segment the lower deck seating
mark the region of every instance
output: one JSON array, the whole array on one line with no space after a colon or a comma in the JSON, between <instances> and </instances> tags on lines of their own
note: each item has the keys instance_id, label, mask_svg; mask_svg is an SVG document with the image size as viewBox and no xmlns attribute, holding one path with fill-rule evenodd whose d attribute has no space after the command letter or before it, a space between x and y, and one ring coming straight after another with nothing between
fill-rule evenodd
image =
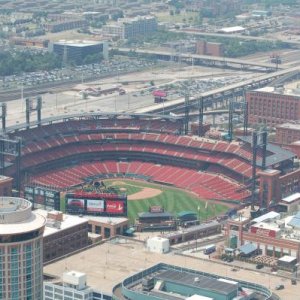
<instances>
[{"instance_id":1,"label":"lower deck seating","mask_svg":"<svg viewBox=\"0 0 300 300\"><path fill-rule=\"evenodd\" d=\"M32 182L40 185L56 187L62 189L77 185L82 184L87 177L97 175L118 174L115 176L125 176L128 174L142 175L150 178L154 181L171 185L188 190L203 198L221 200L232 200L241 201L249 196L249 191L243 189L243 186L231 179L231 181L220 175L167 165L163 165L139 161L126 162L106 161L94 161L92 162L85 162L79 165L57 170L50 171L31 177Z\"/></svg>"}]
</instances>

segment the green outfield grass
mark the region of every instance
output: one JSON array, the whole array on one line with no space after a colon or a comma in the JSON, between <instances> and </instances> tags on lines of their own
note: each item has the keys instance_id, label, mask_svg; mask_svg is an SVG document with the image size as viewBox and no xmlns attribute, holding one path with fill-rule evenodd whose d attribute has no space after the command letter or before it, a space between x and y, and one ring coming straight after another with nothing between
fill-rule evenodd
<instances>
[{"instance_id":1,"label":"green outfield grass","mask_svg":"<svg viewBox=\"0 0 300 300\"><path fill-rule=\"evenodd\" d=\"M167 186L127 180L120 179L122 180L110 180L105 181L106 185L108 186L113 184L115 188L121 189L122 187L127 189L127 194L131 195L143 189L143 187L149 187L162 190L162 193L156 196L149 198L137 200L128 200L128 217L132 223L136 218L138 213L148 211L150 206L154 206L156 205L163 206L166 212L178 213L184 211L194 211L198 213L200 220L204 220L212 216L218 215L228 210L227 206L211 202L204 200L202 200L195 196L182 190L172 188ZM116 184L118 181L121 181L125 184Z\"/></svg>"}]
</instances>

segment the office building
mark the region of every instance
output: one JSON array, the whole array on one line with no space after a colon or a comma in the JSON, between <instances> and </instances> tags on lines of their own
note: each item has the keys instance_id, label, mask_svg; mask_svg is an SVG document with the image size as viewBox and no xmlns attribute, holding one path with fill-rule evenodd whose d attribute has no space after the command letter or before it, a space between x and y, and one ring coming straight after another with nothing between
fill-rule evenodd
<instances>
[{"instance_id":1,"label":"office building","mask_svg":"<svg viewBox=\"0 0 300 300\"><path fill-rule=\"evenodd\" d=\"M43 236L44 236L44 252L43 250L44 263L72 252L76 251L85 247L89 245L88 238L88 221L82 217L64 214L58 211L49 211L39 209L34 211L41 215L47 220Z\"/></svg>"},{"instance_id":2,"label":"office building","mask_svg":"<svg viewBox=\"0 0 300 300\"><path fill-rule=\"evenodd\" d=\"M279 207L287 213L283 216L279 213L272 211L266 214L251 220L240 216L236 218L228 220L226 225L225 232L228 242L228 246L232 248L239 248L242 246L251 244L254 248L259 250L262 255L269 256L276 258L280 258L286 256L290 256L299 261L300 257L300 217L299 204L299 193L285 198L279 203Z\"/></svg>"},{"instance_id":3,"label":"office building","mask_svg":"<svg viewBox=\"0 0 300 300\"><path fill-rule=\"evenodd\" d=\"M101 239L105 239L109 238L114 237L117 235L123 235L127 231L129 222L128 218L122 217L117 217L95 216L84 216L84 218L88 220L88 229L89 233L97 234L97 235L101 236Z\"/></svg>"},{"instance_id":4,"label":"office building","mask_svg":"<svg viewBox=\"0 0 300 300\"><path fill-rule=\"evenodd\" d=\"M122 39L133 39L139 36L147 36L157 31L157 21L155 17L151 16L138 16L134 18L123 18L118 20L117 24L107 25L103 26L103 34L111 36L116 36Z\"/></svg>"},{"instance_id":5,"label":"office building","mask_svg":"<svg viewBox=\"0 0 300 300\"><path fill-rule=\"evenodd\" d=\"M296 121L300 119L300 95L294 90L289 90L282 87L266 87L252 91L246 92L246 100L248 104L248 120L250 124L263 124L275 127L276 125L293 121Z\"/></svg>"},{"instance_id":6,"label":"office building","mask_svg":"<svg viewBox=\"0 0 300 300\"><path fill-rule=\"evenodd\" d=\"M6 197L1 197L0 200L0 291L0 299L21 300L23 299L30 300L42 299L43 267L43 232L46 221L44 217L35 212L32 212L32 204L28 201L22 198Z\"/></svg>"},{"instance_id":7,"label":"office building","mask_svg":"<svg viewBox=\"0 0 300 300\"><path fill-rule=\"evenodd\" d=\"M65 62L73 62L77 64L81 64L88 55L93 55L102 54L103 58L106 59L108 58L108 46L107 42L103 41L99 41L77 40L62 40L49 45L49 50L57 55Z\"/></svg>"},{"instance_id":8,"label":"office building","mask_svg":"<svg viewBox=\"0 0 300 300\"><path fill-rule=\"evenodd\" d=\"M276 142L282 145L287 145L297 141L300 141L300 123L283 123L285 124L278 125L276 128Z\"/></svg>"}]
</instances>

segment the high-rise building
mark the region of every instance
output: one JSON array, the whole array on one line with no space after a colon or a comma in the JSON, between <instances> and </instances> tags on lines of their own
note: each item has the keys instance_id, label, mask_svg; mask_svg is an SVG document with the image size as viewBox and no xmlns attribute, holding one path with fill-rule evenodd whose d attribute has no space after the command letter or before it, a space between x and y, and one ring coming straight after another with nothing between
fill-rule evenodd
<instances>
[{"instance_id":1,"label":"high-rise building","mask_svg":"<svg viewBox=\"0 0 300 300\"><path fill-rule=\"evenodd\" d=\"M46 221L44 217L32 211L32 204L28 201L22 198L6 197L0 197L0 289L0 299L19 300L31 300L42 299L43 283L43 232Z\"/></svg>"}]
</instances>

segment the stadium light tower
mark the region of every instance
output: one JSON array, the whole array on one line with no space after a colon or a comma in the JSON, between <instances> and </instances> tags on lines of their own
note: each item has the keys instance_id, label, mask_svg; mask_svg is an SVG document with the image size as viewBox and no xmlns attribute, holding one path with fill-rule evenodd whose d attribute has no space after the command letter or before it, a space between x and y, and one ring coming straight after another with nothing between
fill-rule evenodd
<instances>
[{"instance_id":1,"label":"stadium light tower","mask_svg":"<svg viewBox=\"0 0 300 300\"><path fill-rule=\"evenodd\" d=\"M204 133L203 126L203 120L204 104L203 97L200 97L198 100L198 137L203 136L203 131Z\"/></svg>"},{"instance_id":2,"label":"stadium light tower","mask_svg":"<svg viewBox=\"0 0 300 300\"><path fill-rule=\"evenodd\" d=\"M189 99L189 95L190 94L186 93L185 98L185 115L184 128L184 132L186 136L188 134L189 118L189 109L190 109L189 107L190 103Z\"/></svg>"},{"instance_id":3,"label":"stadium light tower","mask_svg":"<svg viewBox=\"0 0 300 300\"><path fill-rule=\"evenodd\" d=\"M39 127L41 124L41 118L42 102L42 98L43 97L39 96L35 99L31 99L27 98L25 99L26 105L26 121L27 129L29 129L30 121L30 116L32 112L36 111L37 113L37 122Z\"/></svg>"},{"instance_id":4,"label":"stadium light tower","mask_svg":"<svg viewBox=\"0 0 300 300\"><path fill-rule=\"evenodd\" d=\"M257 156L257 151L262 148L262 160L261 167L263 171L266 167L266 161L267 141L267 133L268 132L264 131L262 132L256 133L258 132L253 132L252 137L252 168L251 189L251 210L254 210L254 205L256 194L256 176Z\"/></svg>"},{"instance_id":5,"label":"stadium light tower","mask_svg":"<svg viewBox=\"0 0 300 300\"><path fill-rule=\"evenodd\" d=\"M0 171L2 175L5 175L5 168L7 167L6 158L7 157L13 157L16 168L16 172L14 177L15 181L14 182L19 195L20 194L21 180L21 139L19 138L15 139L15 140L7 138L3 136L3 137L0 138Z\"/></svg>"},{"instance_id":6,"label":"stadium light tower","mask_svg":"<svg viewBox=\"0 0 300 300\"><path fill-rule=\"evenodd\" d=\"M2 130L4 134L6 130L6 121L7 111L7 107L6 103L2 103L0 104L1 106L1 113L0 117L2 122Z\"/></svg>"}]
</instances>

